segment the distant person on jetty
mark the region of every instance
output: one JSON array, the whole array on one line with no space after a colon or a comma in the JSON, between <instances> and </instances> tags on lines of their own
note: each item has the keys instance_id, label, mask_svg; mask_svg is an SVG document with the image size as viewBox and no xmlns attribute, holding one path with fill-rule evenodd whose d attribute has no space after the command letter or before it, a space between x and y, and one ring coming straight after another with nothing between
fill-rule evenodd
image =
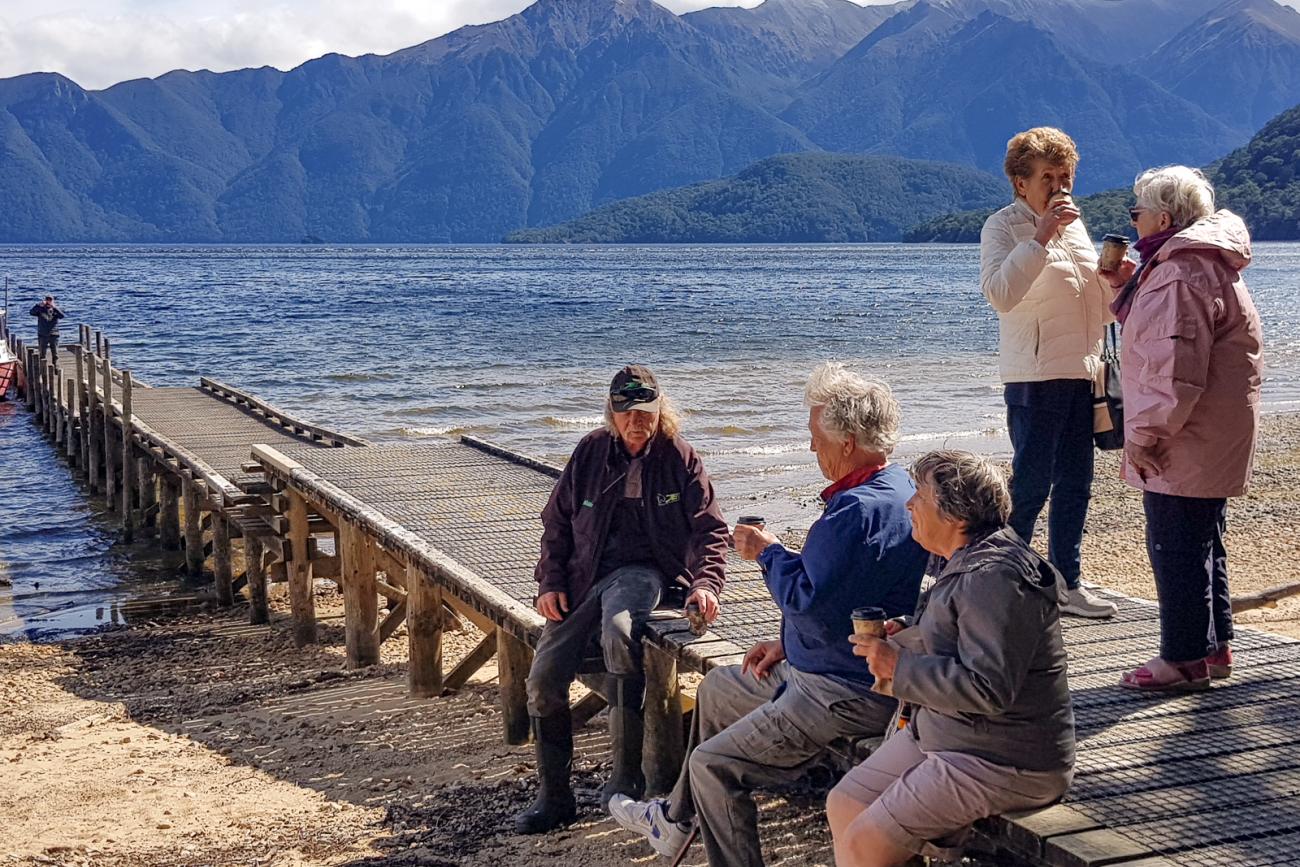
<instances>
[{"instance_id":1,"label":"distant person on jetty","mask_svg":"<svg viewBox=\"0 0 1300 867\"><path fill-rule=\"evenodd\" d=\"M981 232L981 291L998 314L1000 337L999 359L1013 456L1011 525L1026 542L1031 541L1038 516L1050 496L1048 520L1049 558L1066 579L1065 614L1102 619L1116 614L1115 604L1096 597L1080 584L1081 544L1093 479L1093 383L1099 372L1104 326L1112 319L1108 307L1114 291L1097 273L1098 257L1071 196L1079 155L1071 138L1060 130L1041 126L1016 135L1008 143L1004 166L1015 195L1013 203L990 216Z\"/></svg>"},{"instance_id":2,"label":"distant person on jetty","mask_svg":"<svg viewBox=\"0 0 1300 867\"><path fill-rule=\"evenodd\" d=\"M535 572L540 587L535 607L548 621L538 643L527 682L528 703L536 749L540 785L536 803L515 818L518 833L542 833L573 821L577 812L569 778L574 750L568 692L584 657L598 646L605 665L614 772L600 795L602 809L615 792L643 793L642 759L644 679L641 641L650 612L675 588L681 588L709 623L717 617L723 584L728 534L708 476L697 453L679 434L679 417L648 367L630 364L614 375L605 404L605 427L586 435L576 447L543 512L541 556Z\"/></svg>"},{"instance_id":3,"label":"distant person on jetty","mask_svg":"<svg viewBox=\"0 0 1300 867\"><path fill-rule=\"evenodd\" d=\"M985 816L1046 805L1062 796L1072 779L1075 750L1074 720L1067 680L1067 658L1061 634L1059 597L1065 586L1057 571L1006 525L1012 507L1003 474L987 460L968 452L936 451L919 458L910 470L918 490L909 503L915 538L930 552L948 561L920 604L912 625L888 623L889 639L852 635L854 653L864 658L877 682L901 702L905 727L894 731L862 764L850 771L830 793L827 807L837 867L880 867L903 864L916 854L957 861L970 824Z\"/></svg>"},{"instance_id":4,"label":"distant person on jetty","mask_svg":"<svg viewBox=\"0 0 1300 867\"><path fill-rule=\"evenodd\" d=\"M1214 211L1214 190L1199 170L1180 165L1146 171L1136 179L1131 217L1138 234L1139 267L1129 260L1114 277L1122 286L1112 308L1123 327L1121 370L1125 415L1125 479L1143 492L1147 545L1160 603L1161 643L1159 655L1122 678L1122 685L1141 690L1190 690L1208 688L1211 679L1230 675L1233 626L1224 541L1227 498L1246 494L1257 439L1262 373L1261 321L1240 273L1251 262L1251 240L1243 220L1227 210Z\"/></svg>"},{"instance_id":5,"label":"distant person on jetty","mask_svg":"<svg viewBox=\"0 0 1300 867\"><path fill-rule=\"evenodd\" d=\"M821 494L826 509L809 530L801 552L790 551L762 527L739 525L733 530L738 555L761 564L766 585L783 618L781 638L756 644L740 664L711 670L698 689L684 768L669 798L642 802L623 794L610 802L610 812L623 827L645 835L657 853L670 857L689 840L691 820L696 818L709 863L715 867L762 865L753 788L799 782L825 756L829 744L882 735L896 710L895 700L872 692L873 676L844 640L852 630L851 611L868 606L883 609L885 617L913 612L928 554L915 542L906 503L915 491L906 471L888 460L899 438L900 410L888 387L853 374L838 364L823 364L814 371L806 387L812 450L829 485Z\"/></svg>"},{"instance_id":6,"label":"distant person on jetty","mask_svg":"<svg viewBox=\"0 0 1300 867\"><path fill-rule=\"evenodd\" d=\"M59 321L64 318L64 313L57 307L54 297L47 295L42 302L33 306L30 311L30 315L37 317L38 341L38 349L40 357L44 359L47 348L51 356L51 360L57 363L58 357Z\"/></svg>"}]
</instances>

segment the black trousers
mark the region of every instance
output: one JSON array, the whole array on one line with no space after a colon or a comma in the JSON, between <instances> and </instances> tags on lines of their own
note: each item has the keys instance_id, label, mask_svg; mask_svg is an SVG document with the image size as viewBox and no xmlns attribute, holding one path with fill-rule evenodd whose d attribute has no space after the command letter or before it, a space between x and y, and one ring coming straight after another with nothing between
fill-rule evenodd
<instances>
[{"instance_id":1,"label":"black trousers","mask_svg":"<svg viewBox=\"0 0 1300 867\"><path fill-rule=\"evenodd\" d=\"M1094 475L1094 458L1091 381L1084 380L1052 380L1040 382L1008 384L1005 388L1009 434L1013 447L1013 469L1009 487L1013 506L1009 524L1027 543L1031 541L1038 516L1050 497L1048 528L1049 560L1062 574L1069 588L1079 587L1081 564L1081 545Z\"/></svg>"},{"instance_id":2,"label":"black trousers","mask_svg":"<svg viewBox=\"0 0 1300 867\"><path fill-rule=\"evenodd\" d=\"M1233 628L1224 539L1226 527L1226 499L1183 497L1146 491L1143 500L1147 523L1147 548L1156 583L1160 609L1161 631L1161 657L1168 661L1187 662L1202 659L1219 644L1233 639Z\"/></svg>"},{"instance_id":3,"label":"black trousers","mask_svg":"<svg viewBox=\"0 0 1300 867\"><path fill-rule=\"evenodd\" d=\"M41 360L44 359L47 349L50 352L52 360L57 362L58 355L59 335L56 331L56 333L45 335L38 335L38 349Z\"/></svg>"}]
</instances>

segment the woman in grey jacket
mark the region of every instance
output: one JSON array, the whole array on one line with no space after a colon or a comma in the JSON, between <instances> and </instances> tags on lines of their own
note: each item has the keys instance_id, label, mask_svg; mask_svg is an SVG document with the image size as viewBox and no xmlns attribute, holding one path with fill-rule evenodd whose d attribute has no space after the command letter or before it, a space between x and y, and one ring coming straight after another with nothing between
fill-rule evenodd
<instances>
[{"instance_id":1,"label":"woman in grey jacket","mask_svg":"<svg viewBox=\"0 0 1300 867\"><path fill-rule=\"evenodd\" d=\"M890 640L853 636L854 653L865 658L878 685L900 700L905 725L835 787L827 801L838 867L902 864L916 853L954 859L971 823L986 816L1049 804L1065 793L1073 774L1075 734L1059 618L1059 596L1064 586L1059 573L1006 526L1011 501L1002 474L984 459L966 452L936 451L921 457L911 469L918 490L909 503L916 541L948 562L920 604L914 625L891 624Z\"/></svg>"}]
</instances>

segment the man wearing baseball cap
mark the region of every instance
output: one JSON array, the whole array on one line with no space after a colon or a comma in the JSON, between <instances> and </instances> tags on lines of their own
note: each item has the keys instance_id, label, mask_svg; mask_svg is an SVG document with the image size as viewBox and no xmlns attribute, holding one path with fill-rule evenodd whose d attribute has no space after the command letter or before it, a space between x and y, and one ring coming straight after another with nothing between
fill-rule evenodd
<instances>
[{"instance_id":1,"label":"man wearing baseball cap","mask_svg":"<svg viewBox=\"0 0 1300 867\"><path fill-rule=\"evenodd\" d=\"M598 643L605 665L614 772L601 793L602 809L615 792L642 794L645 782L641 771L644 682L640 643L650 612L680 589L710 623L717 617L729 536L707 474L695 450L679 435L679 418L651 371L643 365L627 365L613 376L605 406L605 427L584 436L575 449L544 510L541 555L535 573L540 588L535 607L548 621L537 646L527 682L528 703L536 749L540 785L536 803L515 818L518 833L542 833L572 822L577 812L570 782L573 742L568 695L582 658Z\"/></svg>"}]
</instances>

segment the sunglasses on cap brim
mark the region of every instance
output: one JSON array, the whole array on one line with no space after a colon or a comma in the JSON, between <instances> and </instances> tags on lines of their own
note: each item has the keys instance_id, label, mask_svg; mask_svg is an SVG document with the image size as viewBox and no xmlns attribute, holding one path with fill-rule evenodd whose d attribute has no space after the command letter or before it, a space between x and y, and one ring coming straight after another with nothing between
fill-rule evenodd
<instances>
[{"instance_id":1,"label":"sunglasses on cap brim","mask_svg":"<svg viewBox=\"0 0 1300 867\"><path fill-rule=\"evenodd\" d=\"M658 395L655 389L644 387L637 387L635 388L625 389L615 394L611 395L611 401L616 404L637 403L647 403L657 399Z\"/></svg>"}]
</instances>

